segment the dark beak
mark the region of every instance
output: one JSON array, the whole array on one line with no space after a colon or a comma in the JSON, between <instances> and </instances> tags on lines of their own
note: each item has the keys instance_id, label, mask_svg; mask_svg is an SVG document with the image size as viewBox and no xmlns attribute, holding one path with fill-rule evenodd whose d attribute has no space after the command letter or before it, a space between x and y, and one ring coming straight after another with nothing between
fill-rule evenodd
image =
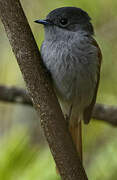
<instances>
[{"instance_id":1,"label":"dark beak","mask_svg":"<svg viewBox=\"0 0 117 180\"><path fill-rule=\"evenodd\" d=\"M36 20L33 22L45 25L50 25L51 23L49 21L45 20Z\"/></svg>"}]
</instances>

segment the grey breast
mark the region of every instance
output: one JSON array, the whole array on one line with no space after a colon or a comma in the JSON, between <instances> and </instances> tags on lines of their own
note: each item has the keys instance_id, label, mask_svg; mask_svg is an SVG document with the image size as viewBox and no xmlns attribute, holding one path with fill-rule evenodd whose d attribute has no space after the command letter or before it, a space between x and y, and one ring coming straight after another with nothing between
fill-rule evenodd
<instances>
[{"instance_id":1,"label":"grey breast","mask_svg":"<svg viewBox=\"0 0 117 180\"><path fill-rule=\"evenodd\" d=\"M86 106L90 104L93 97L96 84L97 80L98 62L97 55L97 48L91 44L91 40L88 36L84 35L82 33L76 36L75 35L65 41L65 40L54 41L50 40L45 40L42 45L41 49L41 53L44 63L51 74L53 79L54 85L55 88L59 96L61 96L64 100L69 101L74 101L74 99L80 103L84 106Z\"/></svg>"}]
</instances>

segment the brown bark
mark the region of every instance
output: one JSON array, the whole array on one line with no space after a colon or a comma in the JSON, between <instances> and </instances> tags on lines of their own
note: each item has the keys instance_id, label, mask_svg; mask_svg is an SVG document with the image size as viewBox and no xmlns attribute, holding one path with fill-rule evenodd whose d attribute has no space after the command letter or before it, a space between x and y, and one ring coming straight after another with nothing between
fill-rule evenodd
<instances>
[{"instance_id":1,"label":"brown bark","mask_svg":"<svg viewBox=\"0 0 117 180\"><path fill-rule=\"evenodd\" d=\"M41 124L48 142L52 153L63 180L88 180L85 172L80 161L75 148L73 145L71 137L68 131L68 129L60 108L57 100L53 90L51 86L51 82L47 79L48 75L45 70L42 64L41 58L36 44L30 28L21 6L19 0L0 0L0 16L5 28L7 35L12 47L14 53L25 81L30 95L34 105L37 111L40 115L41 120Z\"/></svg>"},{"instance_id":2,"label":"brown bark","mask_svg":"<svg viewBox=\"0 0 117 180\"><path fill-rule=\"evenodd\" d=\"M8 102L21 104L26 105L31 105L32 107L32 102L28 92L24 89L22 88L12 86L12 87L1 85L0 86L0 101L7 102L8 104Z\"/></svg>"},{"instance_id":3,"label":"brown bark","mask_svg":"<svg viewBox=\"0 0 117 180\"><path fill-rule=\"evenodd\" d=\"M117 106L108 105L104 104L96 104L93 110L92 118L102 121L106 122L114 126L117 126Z\"/></svg>"}]
</instances>

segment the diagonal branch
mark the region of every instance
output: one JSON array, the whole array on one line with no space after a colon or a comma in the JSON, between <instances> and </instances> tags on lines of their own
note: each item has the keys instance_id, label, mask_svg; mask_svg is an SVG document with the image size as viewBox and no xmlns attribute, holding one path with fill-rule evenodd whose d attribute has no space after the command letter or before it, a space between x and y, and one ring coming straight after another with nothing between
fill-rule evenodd
<instances>
[{"instance_id":1,"label":"diagonal branch","mask_svg":"<svg viewBox=\"0 0 117 180\"><path fill-rule=\"evenodd\" d=\"M32 102L29 96L27 91L21 88L15 87L10 87L2 85L0 85L0 100L3 101L8 102L12 102L22 104L28 105L32 106ZM117 126L117 106L108 105L102 104L96 104L93 110L92 118L109 123L114 126Z\"/></svg>"},{"instance_id":2,"label":"diagonal branch","mask_svg":"<svg viewBox=\"0 0 117 180\"><path fill-rule=\"evenodd\" d=\"M63 180L87 180L87 177L78 156L75 147L73 146L72 139L68 131L68 129L60 108L57 99L51 86L51 82L47 79L48 75L45 70L42 64L41 58L36 44L30 28L21 6L19 0L0 0L0 16L5 28L8 38L10 42L20 68L27 86L30 95L35 108L40 115L41 120L41 124L48 142L52 153Z\"/></svg>"}]
</instances>

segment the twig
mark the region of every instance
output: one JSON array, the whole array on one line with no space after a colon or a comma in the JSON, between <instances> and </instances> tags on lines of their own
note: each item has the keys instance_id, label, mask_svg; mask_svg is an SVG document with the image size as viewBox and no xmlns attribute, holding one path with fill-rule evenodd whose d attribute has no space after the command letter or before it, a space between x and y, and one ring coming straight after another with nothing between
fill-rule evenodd
<instances>
[{"instance_id":1,"label":"twig","mask_svg":"<svg viewBox=\"0 0 117 180\"><path fill-rule=\"evenodd\" d=\"M102 104L96 104L93 110L92 118L93 117L95 119L103 121L108 123L114 126L117 126L117 106L108 105Z\"/></svg>"},{"instance_id":2,"label":"twig","mask_svg":"<svg viewBox=\"0 0 117 180\"><path fill-rule=\"evenodd\" d=\"M32 106L32 102L29 96L27 91L21 88L15 87L10 87L2 85L0 85L0 101L11 102L18 103L26 105L28 105ZM117 106L114 106L102 104L96 104L93 110L92 117L93 118L97 120L103 121L109 123L114 126L117 126Z\"/></svg>"},{"instance_id":3,"label":"twig","mask_svg":"<svg viewBox=\"0 0 117 180\"><path fill-rule=\"evenodd\" d=\"M25 89L17 87L12 86L12 87L7 86L3 85L0 85L0 101L8 102L12 102L20 104L29 105L33 106L32 105L32 102L29 96L29 94Z\"/></svg>"}]
</instances>

